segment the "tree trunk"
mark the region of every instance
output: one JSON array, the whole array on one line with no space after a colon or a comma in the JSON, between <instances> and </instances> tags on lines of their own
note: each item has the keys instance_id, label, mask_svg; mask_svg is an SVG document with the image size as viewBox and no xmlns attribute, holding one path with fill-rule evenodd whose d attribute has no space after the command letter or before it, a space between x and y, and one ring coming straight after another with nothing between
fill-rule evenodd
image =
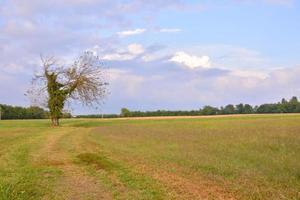
<instances>
[{"instance_id":1,"label":"tree trunk","mask_svg":"<svg viewBox=\"0 0 300 200\"><path fill-rule=\"evenodd\" d=\"M51 123L53 127L54 125L54 119L51 115Z\"/></svg>"},{"instance_id":2,"label":"tree trunk","mask_svg":"<svg viewBox=\"0 0 300 200\"><path fill-rule=\"evenodd\" d=\"M52 125L53 126L59 126L59 118L55 117L51 117Z\"/></svg>"}]
</instances>

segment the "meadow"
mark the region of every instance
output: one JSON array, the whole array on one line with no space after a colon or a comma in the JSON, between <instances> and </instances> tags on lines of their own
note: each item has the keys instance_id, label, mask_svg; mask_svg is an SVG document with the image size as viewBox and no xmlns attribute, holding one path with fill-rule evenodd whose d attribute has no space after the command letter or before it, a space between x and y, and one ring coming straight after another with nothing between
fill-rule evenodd
<instances>
[{"instance_id":1,"label":"meadow","mask_svg":"<svg viewBox=\"0 0 300 200\"><path fill-rule=\"evenodd\" d=\"M7 200L60 200L67 199L71 200L108 199L237 199L300 199L300 115L250 115L221 117L138 119L77 119L63 120L61 127L50 127L48 120L26 120L0 121L0 200Z\"/></svg>"}]
</instances>

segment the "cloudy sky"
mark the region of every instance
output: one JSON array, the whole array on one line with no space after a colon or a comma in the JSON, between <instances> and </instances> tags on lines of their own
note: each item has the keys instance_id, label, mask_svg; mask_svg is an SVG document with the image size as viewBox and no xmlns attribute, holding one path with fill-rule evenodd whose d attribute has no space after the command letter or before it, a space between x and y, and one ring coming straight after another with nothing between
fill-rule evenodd
<instances>
[{"instance_id":1,"label":"cloudy sky","mask_svg":"<svg viewBox=\"0 0 300 200\"><path fill-rule=\"evenodd\" d=\"M118 113L123 106L134 110L179 109L197 109L207 104L217 106L232 103L236 104L241 102L255 104L278 101L283 97L300 96L300 2L295 0L222 0L215 1L203 0L53 0L46 1L33 0L0 0L0 103L26 106L30 104L24 93L28 89L32 75L40 66L40 55L54 55L63 62L67 62L77 57L85 50L92 50L101 57L107 68L110 94L100 110L85 108L76 103L71 106L74 113Z\"/></svg>"}]
</instances>

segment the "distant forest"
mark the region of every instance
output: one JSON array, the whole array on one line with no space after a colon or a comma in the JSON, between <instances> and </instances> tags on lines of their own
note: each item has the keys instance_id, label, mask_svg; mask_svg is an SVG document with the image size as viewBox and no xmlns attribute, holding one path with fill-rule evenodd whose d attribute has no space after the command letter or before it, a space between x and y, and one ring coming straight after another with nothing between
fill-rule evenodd
<instances>
[{"instance_id":1,"label":"distant forest","mask_svg":"<svg viewBox=\"0 0 300 200\"><path fill-rule=\"evenodd\" d=\"M12 119L48 119L49 117L49 112L39 107L34 106L30 107L10 106L11 105L0 104L0 109L1 119L5 120ZM66 118L70 118L71 116L72 115L68 113L64 113L63 116Z\"/></svg>"},{"instance_id":2,"label":"distant forest","mask_svg":"<svg viewBox=\"0 0 300 200\"><path fill-rule=\"evenodd\" d=\"M132 111L126 108L122 108L120 114L88 115L79 115L75 118L107 118L130 117L138 117L161 116L189 116L212 115L242 114L252 114L275 113L300 113L300 103L297 97L293 97L289 100L283 99L277 103L272 103L264 104L257 106L252 106L248 104L243 104L243 103L236 105L230 104L220 108L211 106L205 106L199 110L181 111L183 110L173 111L166 110L148 111ZM1 112L1 119L45 119L49 118L49 112L41 108L37 107L23 107L0 104ZM63 114L63 118L70 118L73 116L67 112Z\"/></svg>"},{"instance_id":3,"label":"distant forest","mask_svg":"<svg viewBox=\"0 0 300 200\"><path fill-rule=\"evenodd\" d=\"M252 106L248 104L241 103L237 105L230 104L220 108L211 106L205 106L199 110L181 111L180 110L176 111L163 110L151 111L132 111L126 108L122 108L120 115L115 114L107 115L79 115L75 117L80 118L105 118L128 117L138 117L161 116L188 116L211 115L217 115L240 114L252 114L275 113L300 113L300 103L296 97L292 97L289 101L283 98L280 102L276 103L272 103L264 104L257 106Z\"/></svg>"}]
</instances>

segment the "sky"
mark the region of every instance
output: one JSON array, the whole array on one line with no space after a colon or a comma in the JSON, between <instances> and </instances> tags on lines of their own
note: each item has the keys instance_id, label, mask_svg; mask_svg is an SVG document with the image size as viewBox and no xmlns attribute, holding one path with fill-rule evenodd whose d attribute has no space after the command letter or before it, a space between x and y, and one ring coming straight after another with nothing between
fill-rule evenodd
<instances>
[{"instance_id":1,"label":"sky","mask_svg":"<svg viewBox=\"0 0 300 200\"><path fill-rule=\"evenodd\" d=\"M77 58L83 51L92 51L101 58L105 67L110 93L99 108L84 107L79 103L74 102L68 107L74 114L103 113L119 113L121 108L125 107L131 110L155 110L159 109L178 110L198 109L206 105L219 106L229 104L248 103L253 105L279 101L284 97L300 96L300 1L294 0L156 0L149 1L143 0L51 0L47 1L33 0L0 0L0 103L24 106L30 106L30 100L24 95L29 87L33 74L41 68L40 55L55 56L62 63L68 63Z\"/></svg>"}]
</instances>

